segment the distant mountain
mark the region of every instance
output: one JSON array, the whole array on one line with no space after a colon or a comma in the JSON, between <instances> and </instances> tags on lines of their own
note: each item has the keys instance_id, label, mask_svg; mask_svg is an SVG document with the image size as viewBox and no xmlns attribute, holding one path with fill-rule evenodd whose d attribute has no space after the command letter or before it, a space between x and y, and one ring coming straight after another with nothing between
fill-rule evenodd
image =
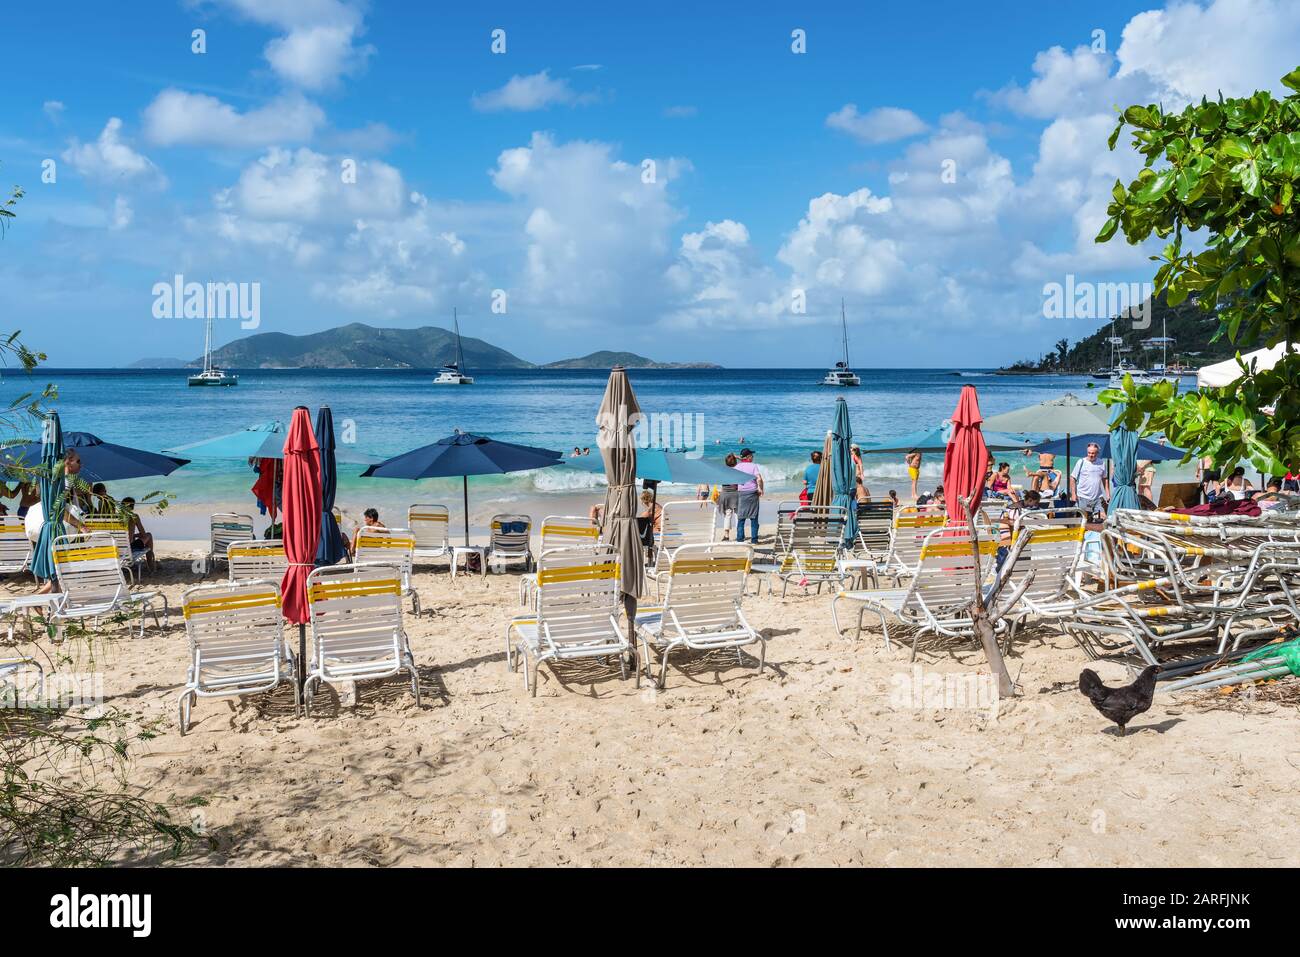
<instances>
[{"instance_id":1,"label":"distant mountain","mask_svg":"<svg viewBox=\"0 0 1300 957\"><path fill-rule=\"evenodd\" d=\"M171 369L184 368L190 365L186 360L173 357L150 357L141 359L130 364L128 368L151 369Z\"/></svg>"},{"instance_id":2,"label":"distant mountain","mask_svg":"<svg viewBox=\"0 0 1300 957\"><path fill-rule=\"evenodd\" d=\"M718 369L723 367L714 364L701 362L680 363L674 362L658 362L630 352L598 351L583 357L561 360L545 364L540 368L549 369L607 369L617 365L632 369Z\"/></svg>"},{"instance_id":3,"label":"distant mountain","mask_svg":"<svg viewBox=\"0 0 1300 957\"><path fill-rule=\"evenodd\" d=\"M341 369L402 368L435 369L455 359L456 343L454 332L438 326L413 329L378 328L361 323L355 323L310 334L261 333L231 342L213 351L213 364L226 369L291 369L298 368ZM707 363L662 363L628 352L599 351L580 358L561 360L539 366L478 338L462 337L462 350L467 370L534 369L607 369L617 364L634 369L716 369L722 367ZM130 364L129 368L171 368L202 367L201 357L189 361L171 358L146 358Z\"/></svg>"},{"instance_id":4,"label":"distant mountain","mask_svg":"<svg viewBox=\"0 0 1300 957\"><path fill-rule=\"evenodd\" d=\"M263 333L240 339L214 350L213 362L220 367L237 369L270 368L436 368L456 359L456 338L450 330L438 327L423 327L415 329L376 328L362 323L353 323L321 332L298 336L281 333ZM533 364L477 338L461 337L465 365L470 369L532 369ZM191 365L202 365L199 359Z\"/></svg>"}]
</instances>

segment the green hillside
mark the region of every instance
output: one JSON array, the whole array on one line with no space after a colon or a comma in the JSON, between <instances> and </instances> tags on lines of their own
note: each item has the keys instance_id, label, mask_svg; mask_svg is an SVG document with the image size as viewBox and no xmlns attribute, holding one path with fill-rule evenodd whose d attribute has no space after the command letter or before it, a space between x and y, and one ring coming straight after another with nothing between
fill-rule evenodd
<instances>
[{"instance_id":1,"label":"green hillside","mask_svg":"<svg viewBox=\"0 0 1300 957\"><path fill-rule=\"evenodd\" d=\"M1210 341L1220 327L1215 313L1204 312L1192 297L1176 307L1169 307L1161 296L1152 303L1150 327L1133 329L1133 320L1126 316L1114 318L1114 332L1130 350L1121 356L1136 366L1145 367L1161 360L1160 345L1144 347L1142 342L1165 335L1174 340L1168 347L1169 362L1181 361L1184 366L1197 367L1231 357L1236 349L1226 340ZM1105 341L1112 335L1112 323L1108 320L1096 332L1066 347L1062 358L1060 342L1055 353L1041 357L1021 359L1004 370L1010 372L1045 372L1086 373L1109 367L1111 360L1111 345Z\"/></svg>"}]
</instances>

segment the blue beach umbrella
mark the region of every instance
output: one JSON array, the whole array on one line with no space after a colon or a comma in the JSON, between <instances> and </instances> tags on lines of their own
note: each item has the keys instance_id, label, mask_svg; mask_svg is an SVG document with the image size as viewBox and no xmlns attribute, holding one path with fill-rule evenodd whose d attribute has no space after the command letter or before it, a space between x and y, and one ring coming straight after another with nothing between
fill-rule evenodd
<instances>
[{"instance_id":1,"label":"blue beach umbrella","mask_svg":"<svg viewBox=\"0 0 1300 957\"><path fill-rule=\"evenodd\" d=\"M697 457L693 457L685 450L649 449L638 448L635 477L642 480L671 484L738 484L748 481L752 478L748 473ZM563 464L588 472L604 474L605 470L603 458L595 456L581 456L562 460Z\"/></svg>"},{"instance_id":2,"label":"blue beach umbrella","mask_svg":"<svg viewBox=\"0 0 1300 957\"><path fill-rule=\"evenodd\" d=\"M942 453L946 451L952 430L950 421L937 427L920 430L861 446L862 453L905 453L911 451ZM991 451L1014 451L1029 447L1042 439L1042 435L996 432L982 432L987 448Z\"/></svg>"},{"instance_id":3,"label":"blue beach umbrella","mask_svg":"<svg viewBox=\"0 0 1300 957\"><path fill-rule=\"evenodd\" d=\"M1136 443L1135 461L1139 458L1154 461L1168 461L1184 458L1184 450L1139 438ZM1090 444L1094 443L1100 446L1099 459L1112 459L1112 433L1092 433L1072 436L1068 441L1076 449L1085 449ZM1066 439L1044 441L1032 447L1034 451L1055 454L1064 454L1066 447Z\"/></svg>"},{"instance_id":4,"label":"blue beach umbrella","mask_svg":"<svg viewBox=\"0 0 1300 957\"><path fill-rule=\"evenodd\" d=\"M1113 476L1113 489L1110 508L1138 509L1140 504L1136 486L1136 473L1137 449L1140 441L1137 433L1119 424L1125 412L1125 405L1121 404L1116 407L1115 417L1112 421L1111 441Z\"/></svg>"},{"instance_id":5,"label":"blue beach umbrella","mask_svg":"<svg viewBox=\"0 0 1300 957\"><path fill-rule=\"evenodd\" d=\"M51 413L44 423L42 444L41 469L38 485L45 520L34 548L32 563L33 574L39 579L50 580L55 579L55 567L53 557L53 540L62 533L65 499L61 473L56 479L56 472L64 456L60 418L57 413Z\"/></svg>"},{"instance_id":6,"label":"blue beach umbrella","mask_svg":"<svg viewBox=\"0 0 1300 957\"><path fill-rule=\"evenodd\" d=\"M454 434L431 444L401 454L369 467L362 473L362 477L388 478L414 480L443 477L462 477L463 483L465 530L465 544L469 544L468 513L468 477L472 475L501 474L548 467L562 463L562 452L508 443L458 430Z\"/></svg>"},{"instance_id":7,"label":"blue beach umbrella","mask_svg":"<svg viewBox=\"0 0 1300 957\"><path fill-rule=\"evenodd\" d=\"M316 566L335 565L345 556L346 550L341 531L333 514L337 490L336 446L332 414L330 406L322 406L318 411L315 426L316 439L320 449L321 497L320 538L315 561Z\"/></svg>"},{"instance_id":8,"label":"blue beach umbrella","mask_svg":"<svg viewBox=\"0 0 1300 957\"><path fill-rule=\"evenodd\" d=\"M183 453L192 459L244 459L255 458L284 459L283 449L287 434L283 423L270 420L233 433L165 449L166 454ZM381 460L377 457L368 455L347 449L336 449L336 463L373 465Z\"/></svg>"},{"instance_id":9,"label":"blue beach umbrella","mask_svg":"<svg viewBox=\"0 0 1300 957\"><path fill-rule=\"evenodd\" d=\"M81 478L90 482L104 482L152 476L164 476L189 463L188 459L174 457L105 442L91 433L73 431L62 435L62 447L64 451L76 449L82 460ZM0 451L0 462L30 468L43 461L44 443L34 441L8 446Z\"/></svg>"},{"instance_id":10,"label":"blue beach umbrella","mask_svg":"<svg viewBox=\"0 0 1300 957\"><path fill-rule=\"evenodd\" d=\"M833 496L832 504L844 508L847 515L843 538L847 542L853 542L856 538L858 530L856 506L856 471L851 453L852 434L847 403L843 397L837 397L836 410L832 431L831 477Z\"/></svg>"}]
</instances>

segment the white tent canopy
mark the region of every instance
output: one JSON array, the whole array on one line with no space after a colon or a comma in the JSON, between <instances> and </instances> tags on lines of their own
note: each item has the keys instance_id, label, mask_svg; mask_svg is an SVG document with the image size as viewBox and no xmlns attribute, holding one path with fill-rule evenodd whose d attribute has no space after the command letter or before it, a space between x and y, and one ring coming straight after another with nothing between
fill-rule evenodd
<instances>
[{"instance_id":1,"label":"white tent canopy","mask_svg":"<svg viewBox=\"0 0 1300 957\"><path fill-rule=\"evenodd\" d=\"M1197 387L1201 388L1226 386L1242 377L1242 371L1235 357L1230 359L1201 368L1197 374ZM1285 343L1280 343L1274 347L1245 354L1241 357L1248 369L1253 365L1257 372L1272 368L1281 358L1285 349ZM1298 347L1293 345L1293 351Z\"/></svg>"}]
</instances>

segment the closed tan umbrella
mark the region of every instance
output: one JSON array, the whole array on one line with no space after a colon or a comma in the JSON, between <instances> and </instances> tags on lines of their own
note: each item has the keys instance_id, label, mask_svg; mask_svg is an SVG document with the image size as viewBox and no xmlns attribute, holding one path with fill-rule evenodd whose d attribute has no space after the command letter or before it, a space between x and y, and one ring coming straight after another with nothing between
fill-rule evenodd
<instances>
[{"instance_id":1,"label":"closed tan umbrella","mask_svg":"<svg viewBox=\"0 0 1300 957\"><path fill-rule=\"evenodd\" d=\"M832 432L828 430L826 437L816 484L810 499L810 504L814 506L831 506L833 498L831 458L832 454Z\"/></svg>"},{"instance_id":2,"label":"closed tan umbrella","mask_svg":"<svg viewBox=\"0 0 1300 957\"><path fill-rule=\"evenodd\" d=\"M621 578L620 588L627 620L629 642L633 640L637 601L645 586L644 554L636 522L636 448L631 433L642 414L623 367L617 366L612 369L596 420L599 429L598 443L604 463L608 486L601 525L602 540L612 546L620 564Z\"/></svg>"}]
</instances>

